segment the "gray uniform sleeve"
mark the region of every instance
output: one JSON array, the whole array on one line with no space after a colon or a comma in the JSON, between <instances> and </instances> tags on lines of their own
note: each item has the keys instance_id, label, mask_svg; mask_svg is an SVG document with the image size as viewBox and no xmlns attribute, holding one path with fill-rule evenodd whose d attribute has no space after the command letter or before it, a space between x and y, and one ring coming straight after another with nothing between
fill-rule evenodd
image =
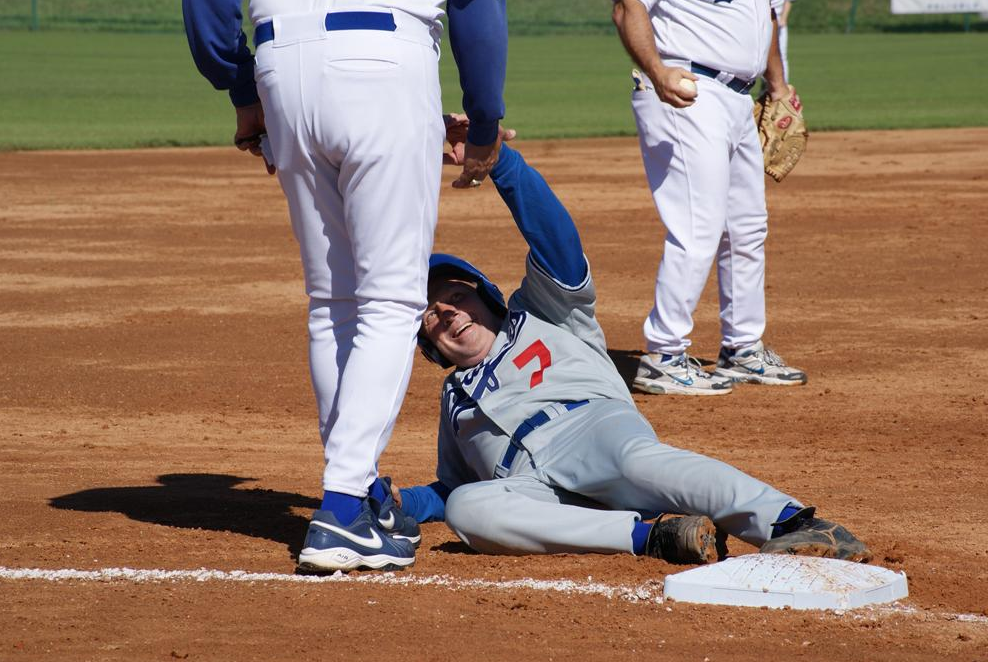
<instances>
[{"instance_id":1,"label":"gray uniform sleeve","mask_svg":"<svg viewBox=\"0 0 988 662\"><path fill-rule=\"evenodd\" d=\"M513 294L509 303L510 308L524 310L571 333L590 345L597 351L606 355L606 343L603 332L595 316L596 293L589 264L587 266L587 274L583 282L575 286L568 286L556 280L537 264L530 254L526 262L526 275L519 289Z\"/></svg>"}]
</instances>

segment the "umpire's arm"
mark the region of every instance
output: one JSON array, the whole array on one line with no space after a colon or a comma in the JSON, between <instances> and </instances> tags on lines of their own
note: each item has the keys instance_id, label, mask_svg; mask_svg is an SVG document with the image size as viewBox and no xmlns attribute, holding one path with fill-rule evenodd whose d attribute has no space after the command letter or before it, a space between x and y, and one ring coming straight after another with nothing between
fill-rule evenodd
<instances>
[{"instance_id":1,"label":"umpire's arm","mask_svg":"<svg viewBox=\"0 0 988 662\"><path fill-rule=\"evenodd\" d=\"M254 76L254 61L242 29L242 15L239 0L183 0L182 4L185 29L191 52L197 67L216 89L229 90L231 100L236 107L248 106L259 102Z\"/></svg>"}]
</instances>

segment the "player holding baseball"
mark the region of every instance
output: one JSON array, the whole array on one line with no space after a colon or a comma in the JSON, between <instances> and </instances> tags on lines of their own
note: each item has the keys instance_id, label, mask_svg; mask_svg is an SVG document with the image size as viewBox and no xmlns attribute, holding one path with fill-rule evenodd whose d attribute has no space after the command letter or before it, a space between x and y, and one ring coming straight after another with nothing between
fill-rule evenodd
<instances>
[{"instance_id":1,"label":"player holding baseball","mask_svg":"<svg viewBox=\"0 0 988 662\"><path fill-rule=\"evenodd\" d=\"M789 366L762 342L766 324L764 283L765 263L764 244L767 232L762 150L754 121L749 90L763 71L768 92L773 100L796 94L785 82L775 35L775 11L768 0L614 0L613 18L624 46L644 73L637 73L632 101L645 169L653 197L667 234L655 288L654 305L644 324L647 353L641 358L634 387L650 394L721 395L731 392L734 381L788 386L807 383L805 372ZM714 260L718 270L722 345L714 374L706 373L688 353L693 314ZM781 7L783 0L771 0L773 6Z\"/></svg>"},{"instance_id":2,"label":"player holding baseball","mask_svg":"<svg viewBox=\"0 0 988 662\"><path fill-rule=\"evenodd\" d=\"M240 0L182 0L187 34L197 67L218 89L228 89L237 113L236 144L259 156L270 140L270 171L275 167L288 203L293 231L299 243L309 303L310 365L325 456L323 504L313 517L299 560L300 568L318 571L406 567L414 562L416 536L396 529L388 487L377 479L377 461L388 442L407 387L419 324L426 301L427 272L436 221L444 137L438 70L443 0L249 0L256 54L252 57L241 29ZM507 45L505 0L454 0L448 7L452 49L460 70L464 109L471 120L465 146L459 144L463 172L453 185L462 189L481 183L496 160Z\"/></svg>"},{"instance_id":3,"label":"player holding baseball","mask_svg":"<svg viewBox=\"0 0 988 662\"><path fill-rule=\"evenodd\" d=\"M595 287L575 224L543 178L506 144L490 176L529 246L525 280L506 303L498 288L474 266L452 255L434 254L430 261L428 301L418 341L426 357L451 371L442 385L439 422L437 482L400 490L403 513L419 521L444 520L463 541L479 552L495 554L571 553L633 553L686 563L712 562L725 553L725 532L761 547L762 552L807 554L868 561L868 549L842 526L814 517L814 509L725 463L660 443L650 425L637 411L624 382L608 356L603 332L595 317ZM652 524L643 521L643 514L674 513L689 515Z\"/></svg>"}]
</instances>

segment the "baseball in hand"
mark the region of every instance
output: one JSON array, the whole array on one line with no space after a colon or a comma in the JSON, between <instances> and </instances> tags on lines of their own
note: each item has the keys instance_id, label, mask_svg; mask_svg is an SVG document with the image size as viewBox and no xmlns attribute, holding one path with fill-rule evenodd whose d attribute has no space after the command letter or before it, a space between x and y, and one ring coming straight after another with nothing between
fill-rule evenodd
<instances>
[{"instance_id":1,"label":"baseball in hand","mask_svg":"<svg viewBox=\"0 0 988 662\"><path fill-rule=\"evenodd\" d=\"M697 93L697 87L694 81L690 79L686 78L681 78L678 83L681 90L686 92L693 93Z\"/></svg>"}]
</instances>

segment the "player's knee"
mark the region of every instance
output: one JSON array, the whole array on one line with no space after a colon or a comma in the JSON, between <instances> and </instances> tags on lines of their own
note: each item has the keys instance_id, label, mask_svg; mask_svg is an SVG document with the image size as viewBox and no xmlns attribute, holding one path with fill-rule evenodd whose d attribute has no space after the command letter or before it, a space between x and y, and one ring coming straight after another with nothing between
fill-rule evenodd
<instances>
[{"instance_id":1,"label":"player's knee","mask_svg":"<svg viewBox=\"0 0 988 662\"><path fill-rule=\"evenodd\" d=\"M492 493L491 487L481 482L455 488L447 499L445 513L447 526L463 541L477 551L488 551L484 542L489 536L489 532L497 517L497 510L494 506L497 502Z\"/></svg>"},{"instance_id":2,"label":"player's knee","mask_svg":"<svg viewBox=\"0 0 988 662\"><path fill-rule=\"evenodd\" d=\"M461 486L453 490L446 501L445 517L447 525L459 535L460 531L472 531L475 527L475 523L479 521L485 517L484 509L483 486L475 483Z\"/></svg>"}]
</instances>

